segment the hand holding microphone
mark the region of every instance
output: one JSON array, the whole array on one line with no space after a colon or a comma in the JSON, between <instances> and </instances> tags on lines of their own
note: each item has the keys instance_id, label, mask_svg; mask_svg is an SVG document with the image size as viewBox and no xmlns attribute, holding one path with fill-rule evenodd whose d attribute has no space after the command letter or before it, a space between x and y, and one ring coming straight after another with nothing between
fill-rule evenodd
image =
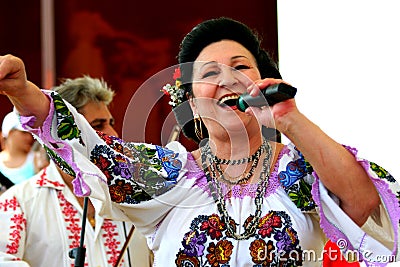
<instances>
[{"instance_id":1,"label":"hand holding microphone","mask_svg":"<svg viewBox=\"0 0 400 267\"><path fill-rule=\"evenodd\" d=\"M236 105L239 110L243 112L250 106L256 107L260 107L268 105L272 106L277 103L293 98L297 92L296 88L284 83L280 83L273 85L269 86L261 90L259 95L254 97L247 93L240 95L237 101Z\"/></svg>"}]
</instances>

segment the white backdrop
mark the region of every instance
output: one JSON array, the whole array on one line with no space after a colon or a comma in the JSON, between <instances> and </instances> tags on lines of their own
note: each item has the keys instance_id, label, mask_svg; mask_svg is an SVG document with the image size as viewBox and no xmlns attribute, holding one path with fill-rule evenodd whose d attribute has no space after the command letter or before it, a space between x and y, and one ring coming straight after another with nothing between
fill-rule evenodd
<instances>
[{"instance_id":1,"label":"white backdrop","mask_svg":"<svg viewBox=\"0 0 400 267\"><path fill-rule=\"evenodd\" d=\"M296 96L298 108L338 142L358 148L359 155L377 163L389 171L400 182L400 143L399 139L400 109L400 7L400 1L382 0L377 1L361 0L331 0L327 1L315 0L278 0L279 64L283 79L299 89Z\"/></svg>"}]
</instances>

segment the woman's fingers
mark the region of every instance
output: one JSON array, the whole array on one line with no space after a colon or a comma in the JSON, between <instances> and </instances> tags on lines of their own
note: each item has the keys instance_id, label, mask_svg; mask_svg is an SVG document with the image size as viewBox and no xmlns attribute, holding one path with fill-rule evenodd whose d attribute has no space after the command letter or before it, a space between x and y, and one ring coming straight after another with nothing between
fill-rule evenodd
<instances>
[{"instance_id":1,"label":"woman's fingers","mask_svg":"<svg viewBox=\"0 0 400 267\"><path fill-rule=\"evenodd\" d=\"M255 96L259 95L259 91L264 89L271 85L272 85L284 82L282 81L284 80L271 78L265 78L267 79L257 80L259 81L254 81L254 83L248 87L247 86L247 91L250 95Z\"/></svg>"}]
</instances>

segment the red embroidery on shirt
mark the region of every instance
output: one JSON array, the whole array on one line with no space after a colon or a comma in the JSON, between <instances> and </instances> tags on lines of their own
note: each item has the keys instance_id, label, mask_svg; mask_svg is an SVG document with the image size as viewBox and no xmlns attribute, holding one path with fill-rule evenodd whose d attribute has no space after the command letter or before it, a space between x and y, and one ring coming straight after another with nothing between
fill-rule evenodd
<instances>
[{"instance_id":1,"label":"red embroidery on shirt","mask_svg":"<svg viewBox=\"0 0 400 267\"><path fill-rule=\"evenodd\" d=\"M14 216L10 219L11 223L9 237L9 244L6 245L6 253L11 254L17 254L22 234L20 233L25 230L26 226L26 220L23 215L24 214L20 213L12 215ZM6 199L4 202L0 203L0 212L5 212L9 210L15 211L16 209L20 207L20 206L15 196L11 199Z\"/></svg>"},{"instance_id":2,"label":"red embroidery on shirt","mask_svg":"<svg viewBox=\"0 0 400 267\"><path fill-rule=\"evenodd\" d=\"M4 202L0 203L0 211L4 211L5 213L9 209L16 211L15 210L20 207L18 202L15 196L11 199L6 199Z\"/></svg>"},{"instance_id":3,"label":"red embroidery on shirt","mask_svg":"<svg viewBox=\"0 0 400 267\"><path fill-rule=\"evenodd\" d=\"M11 219L12 223L14 224L10 227L12 232L10 232L10 244L7 245L7 251L6 253L12 254L16 254L18 251L19 245L21 238L21 233L24 229L26 225L26 220L23 216L23 214L15 214Z\"/></svg>"},{"instance_id":4,"label":"red embroidery on shirt","mask_svg":"<svg viewBox=\"0 0 400 267\"><path fill-rule=\"evenodd\" d=\"M105 253L109 256L108 263L113 265L111 266L115 265L118 259L118 257L120 253L119 244L120 246L121 242L114 238L118 236L118 232L116 230L117 227L112 221L105 219L102 228L102 229L106 232L102 235L105 240L105 245L108 249L109 250Z\"/></svg>"},{"instance_id":5,"label":"red embroidery on shirt","mask_svg":"<svg viewBox=\"0 0 400 267\"><path fill-rule=\"evenodd\" d=\"M56 187L64 187L64 184L62 184L56 181L52 181L48 179L47 178L47 167L45 167L42 172L40 176L40 180L39 178L36 182L39 186L44 186L48 184L51 184L55 186Z\"/></svg>"},{"instance_id":6,"label":"red embroidery on shirt","mask_svg":"<svg viewBox=\"0 0 400 267\"><path fill-rule=\"evenodd\" d=\"M68 238L70 242L69 248L71 249L79 247L80 243L81 221L80 216L78 212L72 204L67 201L61 191L58 192L58 197L60 201L60 205L65 219L64 219L67 224L67 229L70 233L68 234ZM120 251L119 246L122 243L115 238L118 237L117 225L109 220L105 219L103 224L102 229L105 233L102 236L104 240L104 244L107 249L106 253L109 257L107 262L113 267L117 262ZM89 266L87 262L85 262L85 266Z\"/></svg>"},{"instance_id":7,"label":"red embroidery on shirt","mask_svg":"<svg viewBox=\"0 0 400 267\"><path fill-rule=\"evenodd\" d=\"M68 239L70 243L69 245L69 249L73 249L79 247L80 243L80 236L81 228L80 223L81 221L78 215L78 211L74 208L72 204L67 201L66 201L65 197L62 192L63 191L58 191L58 198L60 202L60 206L62 210L63 216L64 214L64 219L67 225L66 228L70 233L68 235ZM87 263L85 263L85 266L87 266ZM74 267L74 264L70 265Z\"/></svg>"}]
</instances>

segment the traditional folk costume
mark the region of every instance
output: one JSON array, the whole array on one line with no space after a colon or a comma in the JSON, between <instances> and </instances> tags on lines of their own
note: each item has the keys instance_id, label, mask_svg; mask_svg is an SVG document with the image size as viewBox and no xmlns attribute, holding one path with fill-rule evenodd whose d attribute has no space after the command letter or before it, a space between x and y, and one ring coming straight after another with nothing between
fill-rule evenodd
<instances>
[{"instance_id":1,"label":"traditional folk costume","mask_svg":"<svg viewBox=\"0 0 400 267\"><path fill-rule=\"evenodd\" d=\"M101 216L133 222L140 231L147 237L150 248L154 251L154 266L321 266L324 246L328 238L339 245L343 254L354 253L369 266L384 266L389 261L394 261L398 254L398 231L400 212L398 194L400 187L389 173L376 164L359 158L356 149L345 147L353 154L368 173L381 197L381 205L362 227L357 226L342 210L338 199L327 190L301 153L292 143L282 149L274 166L269 170L269 154L271 150L268 143L261 146L262 153L257 160L264 165L257 183L234 184L230 185L214 178L213 172L221 175L214 157L206 146L202 149L202 166L198 165L191 154L179 142L172 142L165 147L140 143L126 143L115 137L99 136L90 126L72 107L53 92L47 92L52 103L49 115L41 129L31 129L41 140L54 160L68 173L76 177L74 184L75 194L90 197ZM34 118L22 117L25 126L32 125ZM204 172L206 166L213 166L210 171Z\"/></svg>"}]
</instances>

